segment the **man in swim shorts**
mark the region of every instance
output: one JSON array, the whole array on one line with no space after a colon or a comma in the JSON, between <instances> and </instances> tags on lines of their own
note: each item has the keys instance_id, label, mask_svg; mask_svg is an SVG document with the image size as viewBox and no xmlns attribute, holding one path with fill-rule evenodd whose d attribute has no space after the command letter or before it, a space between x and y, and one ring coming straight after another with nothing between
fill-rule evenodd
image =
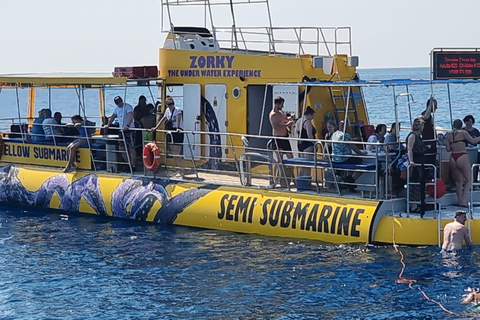
<instances>
[{"instance_id":1,"label":"man in swim shorts","mask_svg":"<svg viewBox=\"0 0 480 320\"><path fill-rule=\"evenodd\" d=\"M269 119L272 127L272 135L279 138L274 139L272 148L280 150L280 157L287 156L287 158L293 158L292 149L290 143L288 139L288 132L287 128L291 128L294 122L285 114L282 110L284 106L284 98L278 95L274 100L274 105L272 110L269 115ZM285 167L286 175L288 179L289 183L293 180L293 171L290 166ZM281 180L284 185L283 178L282 180Z\"/></svg>"},{"instance_id":2,"label":"man in swim shorts","mask_svg":"<svg viewBox=\"0 0 480 320\"><path fill-rule=\"evenodd\" d=\"M473 245L472 241L471 241L468 228L464 225L467 218L467 212L462 210L455 211L454 221L449 223L445 225L444 230L444 241L442 246L442 250L449 252L454 252L462 249L462 243L464 239L467 247L472 247Z\"/></svg>"}]
</instances>

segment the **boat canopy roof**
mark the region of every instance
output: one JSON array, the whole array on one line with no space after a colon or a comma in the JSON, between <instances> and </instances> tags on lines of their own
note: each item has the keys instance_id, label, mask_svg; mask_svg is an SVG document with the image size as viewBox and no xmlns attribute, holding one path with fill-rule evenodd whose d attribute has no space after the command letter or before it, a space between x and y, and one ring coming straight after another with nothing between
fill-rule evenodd
<instances>
[{"instance_id":1,"label":"boat canopy roof","mask_svg":"<svg viewBox=\"0 0 480 320\"><path fill-rule=\"evenodd\" d=\"M99 86L122 85L126 85L128 79L124 77L102 76L56 76L58 75L50 76L38 76L16 75L0 75L0 86L5 87L31 87L54 86L72 86L83 85L91 87Z\"/></svg>"},{"instance_id":2,"label":"boat canopy roof","mask_svg":"<svg viewBox=\"0 0 480 320\"><path fill-rule=\"evenodd\" d=\"M308 82L286 83L269 83L268 86L283 85L303 86L326 87L382 87L399 86L422 85L454 84L468 84L475 83L479 84L480 80L476 79L449 79L441 80L419 79L391 79L389 80L371 80L349 81L312 81Z\"/></svg>"}]
</instances>

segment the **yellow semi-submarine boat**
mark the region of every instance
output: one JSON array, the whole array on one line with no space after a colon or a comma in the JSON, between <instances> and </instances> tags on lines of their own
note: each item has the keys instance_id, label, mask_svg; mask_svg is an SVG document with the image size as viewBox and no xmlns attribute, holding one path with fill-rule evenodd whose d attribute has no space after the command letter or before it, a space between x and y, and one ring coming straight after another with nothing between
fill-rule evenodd
<instances>
[{"instance_id":1,"label":"yellow semi-submarine boat","mask_svg":"<svg viewBox=\"0 0 480 320\"><path fill-rule=\"evenodd\" d=\"M392 191L391 167L398 155L374 151L364 156L360 165L341 165L333 162L328 151L329 141L323 138L328 119L350 123L346 128L360 148L365 148L369 125L363 93L363 87L393 87L394 104L388 112L398 117L398 100L410 98L408 93L395 94L395 89L419 86L434 91L433 87L476 81L438 76L427 80L360 81L357 74L358 58L352 55L350 28L285 27L241 28L234 24L227 28L214 27L211 20L209 27L178 27L171 18L173 11L191 5L191 1L163 1L162 10L170 18L164 46L159 50L159 67L116 68L114 76L66 77L0 76L1 94L16 93L18 116L1 118L3 142L0 172L0 203L27 206L152 222L272 236L318 240L333 243L393 243L411 245L440 245L443 226L452 220L457 201L454 192L439 196L436 183L428 183L432 196L426 195L427 210L423 216L409 213L408 189L413 183L408 180L398 195ZM140 137L143 161L125 156L123 137L113 130L106 131L101 125L110 96L121 95L125 101L134 88L153 88L162 104L154 112L157 122L162 116L168 95L182 106L184 139L180 156L173 153L168 137L172 133L161 128L153 134L142 128L131 129ZM78 149L76 161L77 170L71 173L62 173L67 161L68 138L54 135L50 141L36 142L31 131L38 107L37 96L39 90L48 91L48 104L56 91L69 90L76 93L71 99L79 107L77 112L88 119L84 124L91 133L87 144ZM308 160L295 148L299 139L293 127L289 140L294 150L292 159L285 158L275 148L268 116L276 96L285 98L285 111L300 120L308 105L316 111L312 123L317 129L314 160ZM474 244L480 244L480 222L474 218L475 201L480 195L472 186L468 224ZM210 14L215 6L230 6L233 18L236 1L198 1ZM439 166L432 169L436 176L445 176L447 168L439 147ZM86 96L98 96L99 108L95 115L86 105ZM342 176L351 171L363 172L354 184L343 181ZM28 99L26 110L22 110L18 96L27 91ZM431 56L440 57L451 52L434 49ZM288 184L289 171L295 173L296 184ZM248 5L269 6L268 1L256 1ZM174 157L182 157L182 168L176 167Z\"/></svg>"}]
</instances>

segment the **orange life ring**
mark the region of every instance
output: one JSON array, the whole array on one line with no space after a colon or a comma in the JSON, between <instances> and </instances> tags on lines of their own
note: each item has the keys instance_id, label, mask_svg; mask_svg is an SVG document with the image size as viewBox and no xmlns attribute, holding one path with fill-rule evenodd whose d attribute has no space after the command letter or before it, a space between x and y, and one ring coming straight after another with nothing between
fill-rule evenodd
<instances>
[{"instance_id":1,"label":"orange life ring","mask_svg":"<svg viewBox=\"0 0 480 320\"><path fill-rule=\"evenodd\" d=\"M155 143L147 143L144 148L143 151L143 162L146 169L150 171L155 171L158 167L160 165L161 159L160 151L158 147Z\"/></svg>"}]
</instances>

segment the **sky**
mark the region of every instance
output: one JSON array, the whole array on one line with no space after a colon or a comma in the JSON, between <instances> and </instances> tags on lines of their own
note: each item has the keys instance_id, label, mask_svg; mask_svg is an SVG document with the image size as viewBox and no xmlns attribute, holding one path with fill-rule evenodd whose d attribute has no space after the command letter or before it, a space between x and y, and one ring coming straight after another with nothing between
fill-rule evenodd
<instances>
[{"instance_id":1,"label":"sky","mask_svg":"<svg viewBox=\"0 0 480 320\"><path fill-rule=\"evenodd\" d=\"M158 50L163 44L160 0L0 0L0 27L2 44L0 48L0 74L64 72L111 72L115 66L158 65ZM348 26L352 28L352 54L359 57L359 68L422 67L429 67L429 53L432 48L480 48L480 38L477 34L480 29L480 0L356 0L330 1L322 0L270 0L273 26L302 26L331 27ZM267 25L265 12L257 7L253 9L244 5L238 7L237 26ZM192 25L199 15L185 11L174 15L174 24L183 26ZM214 19L216 25L225 26L231 23L224 13Z\"/></svg>"}]
</instances>

